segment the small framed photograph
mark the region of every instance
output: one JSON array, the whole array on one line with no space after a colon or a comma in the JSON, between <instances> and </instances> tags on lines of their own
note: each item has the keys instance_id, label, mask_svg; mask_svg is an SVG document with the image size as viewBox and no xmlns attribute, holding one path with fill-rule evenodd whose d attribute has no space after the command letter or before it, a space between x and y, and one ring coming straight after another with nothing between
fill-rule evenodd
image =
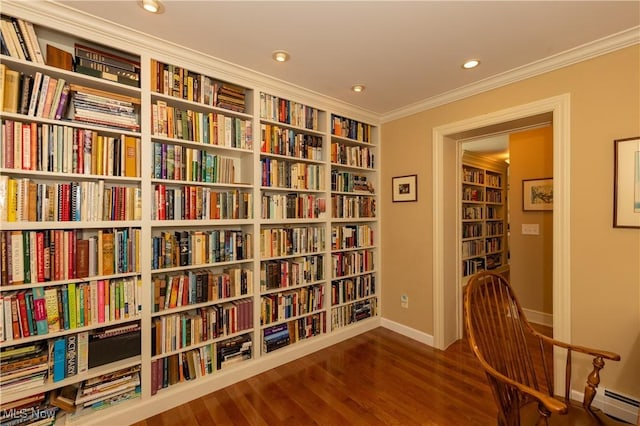
<instances>
[{"instance_id":1,"label":"small framed photograph","mask_svg":"<svg viewBox=\"0 0 640 426\"><path fill-rule=\"evenodd\" d=\"M408 175L404 176L392 177L392 202L410 202L417 201L417 175Z\"/></svg>"},{"instance_id":2,"label":"small framed photograph","mask_svg":"<svg viewBox=\"0 0 640 426\"><path fill-rule=\"evenodd\" d=\"M614 140L614 191L613 226L620 228L640 228L640 137L632 138Z\"/></svg>"},{"instance_id":3,"label":"small framed photograph","mask_svg":"<svg viewBox=\"0 0 640 426\"><path fill-rule=\"evenodd\" d=\"M542 178L538 179L522 180L523 211L546 211L553 210L553 178Z\"/></svg>"}]
</instances>

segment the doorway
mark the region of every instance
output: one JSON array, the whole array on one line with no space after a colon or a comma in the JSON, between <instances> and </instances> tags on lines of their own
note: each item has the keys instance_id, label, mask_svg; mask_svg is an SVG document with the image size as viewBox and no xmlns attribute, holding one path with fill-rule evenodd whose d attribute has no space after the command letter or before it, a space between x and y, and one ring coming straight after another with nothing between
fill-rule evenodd
<instances>
[{"instance_id":1,"label":"doorway","mask_svg":"<svg viewBox=\"0 0 640 426\"><path fill-rule=\"evenodd\" d=\"M551 335L553 324L553 217L551 207L546 203L525 204L523 199L534 189L545 188L553 180L553 132L549 115L549 121L526 128L521 128L491 135L484 135L459 141L461 151L458 172L462 171L462 193L476 192L481 195L479 201L461 199L458 208L461 213L461 239L459 284L462 290L473 272L468 265L481 264L482 268L506 276L514 289L529 321L543 327L536 327L547 335ZM473 180L476 176L483 178L478 185Z\"/></svg>"},{"instance_id":2,"label":"doorway","mask_svg":"<svg viewBox=\"0 0 640 426\"><path fill-rule=\"evenodd\" d=\"M569 215L570 191L570 97L566 94L441 126L433 129L433 153L432 157L434 218L433 225L433 273L434 303L434 346L442 350L462 336L461 317L461 292L457 282L456 252L459 245L451 243L457 241L457 227L451 217L456 217L456 197L444 197L448 193L445 182L458 182L457 169L457 141L474 135L489 134L541 123L550 119L553 125L553 183L554 199L553 220L553 320L554 338L571 342L570 329L570 219ZM554 380L555 389L563 389L565 378L557 374ZM554 358L554 363L562 363L559 352ZM557 373L561 368L553 368Z\"/></svg>"}]
</instances>

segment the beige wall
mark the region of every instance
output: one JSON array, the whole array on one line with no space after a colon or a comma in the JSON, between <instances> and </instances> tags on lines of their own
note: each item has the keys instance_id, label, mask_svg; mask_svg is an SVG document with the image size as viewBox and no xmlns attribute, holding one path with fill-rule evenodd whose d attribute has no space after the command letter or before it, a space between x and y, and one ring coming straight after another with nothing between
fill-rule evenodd
<instances>
[{"instance_id":1,"label":"beige wall","mask_svg":"<svg viewBox=\"0 0 640 426\"><path fill-rule=\"evenodd\" d=\"M523 211L522 180L553 177L553 130L551 126L546 127L513 133L509 135L510 177L509 203L510 207L510 250L511 254L510 271L511 282L523 308L543 314L551 315L553 311L552 301L553 277L553 211ZM539 235L522 235L522 224L537 224L540 230Z\"/></svg>"},{"instance_id":2,"label":"beige wall","mask_svg":"<svg viewBox=\"0 0 640 426\"><path fill-rule=\"evenodd\" d=\"M612 229L613 139L640 135L640 48L636 45L609 54L407 117L386 123L382 127L382 215L382 279L383 317L428 334L433 334L432 231L432 130L436 127L566 93L570 94L571 140L571 331L573 343L605 348L622 354L622 362L608 363L602 378L602 386L640 398L640 265L640 229ZM418 203L392 203L390 193L391 177L418 173ZM576 376L586 377L588 362L584 361L574 368ZM400 296L404 292L410 299L408 310L400 307ZM582 382L573 386L581 390Z\"/></svg>"}]
</instances>

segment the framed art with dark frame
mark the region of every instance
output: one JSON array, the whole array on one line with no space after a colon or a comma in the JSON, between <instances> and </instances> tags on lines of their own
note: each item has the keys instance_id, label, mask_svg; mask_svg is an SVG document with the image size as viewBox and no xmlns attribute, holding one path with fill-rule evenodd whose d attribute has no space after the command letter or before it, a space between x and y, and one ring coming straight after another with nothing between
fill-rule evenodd
<instances>
[{"instance_id":1,"label":"framed art with dark frame","mask_svg":"<svg viewBox=\"0 0 640 426\"><path fill-rule=\"evenodd\" d=\"M415 175L410 175L394 177L392 179L392 202L412 202L417 201L417 175L413 174Z\"/></svg>"},{"instance_id":2,"label":"framed art with dark frame","mask_svg":"<svg viewBox=\"0 0 640 426\"><path fill-rule=\"evenodd\" d=\"M546 211L553 210L553 178L540 178L538 179L530 179L522 181L522 189L523 211Z\"/></svg>"},{"instance_id":3,"label":"framed art with dark frame","mask_svg":"<svg viewBox=\"0 0 640 426\"><path fill-rule=\"evenodd\" d=\"M631 138L621 139L614 140L614 169L613 226L619 228L640 228L640 137L635 137Z\"/></svg>"}]
</instances>

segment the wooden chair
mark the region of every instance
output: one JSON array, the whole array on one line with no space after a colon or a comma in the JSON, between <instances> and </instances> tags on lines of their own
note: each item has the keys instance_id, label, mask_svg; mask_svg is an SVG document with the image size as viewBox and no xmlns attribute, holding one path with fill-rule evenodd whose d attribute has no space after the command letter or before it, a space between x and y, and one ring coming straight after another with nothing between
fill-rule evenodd
<instances>
[{"instance_id":1,"label":"wooden chair","mask_svg":"<svg viewBox=\"0 0 640 426\"><path fill-rule=\"evenodd\" d=\"M604 366L604 359L619 361L621 356L614 353L568 344L543 335L533 329L526 319L511 287L504 277L493 273L481 272L471 278L465 291L464 300L464 318L468 339L472 350L479 360L487 376L499 411L498 424L502 426L537 425L622 425L591 406L600 380L599 373ZM574 352L586 354L594 357L593 370L587 377L582 405L570 400L571 359ZM554 346L567 349L564 400L554 397L552 372L546 361L545 351L552 351ZM539 348L542 362L534 363L537 350L532 348L531 341Z\"/></svg>"}]
</instances>

